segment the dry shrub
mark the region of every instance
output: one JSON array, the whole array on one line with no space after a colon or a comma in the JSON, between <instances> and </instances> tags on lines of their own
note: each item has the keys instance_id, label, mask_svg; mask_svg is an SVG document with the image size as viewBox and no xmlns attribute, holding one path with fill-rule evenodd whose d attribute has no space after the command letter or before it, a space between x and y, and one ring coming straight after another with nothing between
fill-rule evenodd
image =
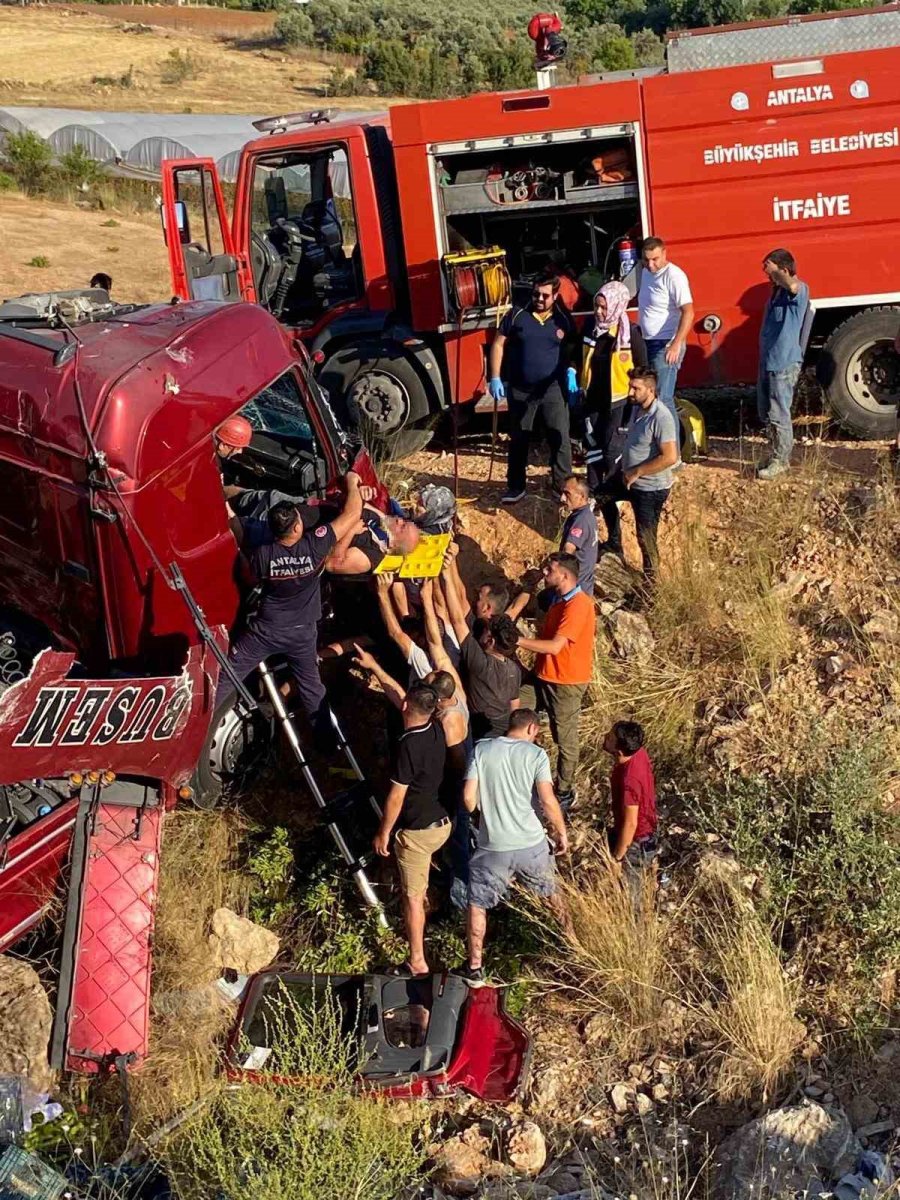
<instances>
[{"instance_id":1,"label":"dry shrub","mask_svg":"<svg viewBox=\"0 0 900 1200\"><path fill-rule=\"evenodd\" d=\"M652 1038L672 985L668 946L672 921L657 910L654 897L655 881L649 871L633 896L625 877L607 867L561 889L572 925L561 933L563 948L549 965L561 979L574 1004L587 1015L602 1014L608 1018L610 1036L622 1058L639 1052Z\"/></svg>"},{"instance_id":2,"label":"dry shrub","mask_svg":"<svg viewBox=\"0 0 900 1200\"><path fill-rule=\"evenodd\" d=\"M133 1078L134 1104L137 1127L146 1129L187 1106L211 1086L215 1073L219 1038L233 1018L233 1011L220 1001L213 985L219 972L208 942L211 914L217 907L236 904L237 876L229 869L239 830L233 813L183 810L168 815L165 823L154 947L153 993L151 1003L151 1040L148 1061Z\"/></svg>"},{"instance_id":3,"label":"dry shrub","mask_svg":"<svg viewBox=\"0 0 900 1200\"><path fill-rule=\"evenodd\" d=\"M630 716L644 724L651 750L663 766L682 764L694 741L698 718L707 699L728 695L744 706L763 700L771 682L796 654L800 632L791 613L791 592L783 581L787 561L802 534L822 478L813 469L793 476L791 492L760 487L751 504L731 512L716 512L717 495L699 487L679 497L677 488L661 572L642 609L655 638L654 652L641 659L617 660L601 636L590 705L583 718L586 743L598 750L612 720Z\"/></svg>"},{"instance_id":4,"label":"dry shrub","mask_svg":"<svg viewBox=\"0 0 900 1200\"><path fill-rule=\"evenodd\" d=\"M772 937L734 878L723 871L708 867L694 906L697 917L697 935L707 965L698 972L697 1006L719 1043L715 1087L722 1099L746 1099L759 1096L764 1103L770 1100L790 1065L806 1031L796 1016L799 982L787 977Z\"/></svg>"}]
</instances>

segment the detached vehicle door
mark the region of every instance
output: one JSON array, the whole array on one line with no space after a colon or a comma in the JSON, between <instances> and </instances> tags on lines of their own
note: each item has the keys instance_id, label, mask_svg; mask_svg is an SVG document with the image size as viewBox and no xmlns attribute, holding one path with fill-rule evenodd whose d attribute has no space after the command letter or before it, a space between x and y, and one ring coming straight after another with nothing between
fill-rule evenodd
<instances>
[{"instance_id":1,"label":"detached vehicle door","mask_svg":"<svg viewBox=\"0 0 900 1200\"><path fill-rule=\"evenodd\" d=\"M236 251L226 209L224 196L215 161L211 157L164 161L162 168L162 225L168 254L174 294L184 300L201 300L252 301L256 299L250 266Z\"/></svg>"}]
</instances>

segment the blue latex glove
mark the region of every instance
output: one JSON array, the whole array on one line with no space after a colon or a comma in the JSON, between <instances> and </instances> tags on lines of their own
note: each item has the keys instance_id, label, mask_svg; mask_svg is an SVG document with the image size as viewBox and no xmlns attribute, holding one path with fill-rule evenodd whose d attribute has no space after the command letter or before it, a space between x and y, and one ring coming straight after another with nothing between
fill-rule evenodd
<instances>
[{"instance_id":1,"label":"blue latex glove","mask_svg":"<svg viewBox=\"0 0 900 1200\"><path fill-rule=\"evenodd\" d=\"M489 391L492 398L497 402L505 397L505 391L503 383L499 376L489 380Z\"/></svg>"},{"instance_id":2,"label":"blue latex glove","mask_svg":"<svg viewBox=\"0 0 900 1200\"><path fill-rule=\"evenodd\" d=\"M567 368L566 375L567 391L571 397L577 395L578 389L578 384L576 370L571 366Z\"/></svg>"}]
</instances>

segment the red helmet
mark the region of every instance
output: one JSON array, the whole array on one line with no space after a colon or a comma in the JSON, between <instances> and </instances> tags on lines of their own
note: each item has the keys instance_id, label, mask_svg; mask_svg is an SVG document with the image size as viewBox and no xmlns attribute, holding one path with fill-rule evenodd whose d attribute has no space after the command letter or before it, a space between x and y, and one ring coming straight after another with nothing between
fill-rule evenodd
<instances>
[{"instance_id":1,"label":"red helmet","mask_svg":"<svg viewBox=\"0 0 900 1200\"><path fill-rule=\"evenodd\" d=\"M228 446L238 449L243 449L250 445L253 431L250 422L245 418L239 415L235 415L228 418L216 431L215 435L217 440Z\"/></svg>"}]
</instances>

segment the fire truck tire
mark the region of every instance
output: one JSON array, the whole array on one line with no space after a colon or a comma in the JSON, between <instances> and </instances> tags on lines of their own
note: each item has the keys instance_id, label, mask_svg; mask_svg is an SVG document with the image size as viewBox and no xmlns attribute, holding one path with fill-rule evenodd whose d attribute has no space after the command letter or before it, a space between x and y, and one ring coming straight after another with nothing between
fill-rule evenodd
<instances>
[{"instance_id":1,"label":"fire truck tire","mask_svg":"<svg viewBox=\"0 0 900 1200\"><path fill-rule=\"evenodd\" d=\"M894 339L900 327L900 308L878 307L858 312L841 323L828 338L818 364L818 375L831 410L842 427L858 437L883 439L896 437L900 396L900 356L893 349Z\"/></svg>"},{"instance_id":2,"label":"fire truck tire","mask_svg":"<svg viewBox=\"0 0 900 1200\"><path fill-rule=\"evenodd\" d=\"M245 719L235 709L232 697L224 700L215 712L191 783L195 807L205 810L214 808L230 794L244 785L255 768L259 766L270 751L274 740L274 728L271 722L258 712Z\"/></svg>"},{"instance_id":3,"label":"fire truck tire","mask_svg":"<svg viewBox=\"0 0 900 1200\"><path fill-rule=\"evenodd\" d=\"M337 350L322 367L318 381L328 390L340 421L349 429L360 434L366 442L381 443L392 458L402 458L424 447L431 438L431 407L426 387L416 368L404 355L385 346L348 344Z\"/></svg>"}]
</instances>

